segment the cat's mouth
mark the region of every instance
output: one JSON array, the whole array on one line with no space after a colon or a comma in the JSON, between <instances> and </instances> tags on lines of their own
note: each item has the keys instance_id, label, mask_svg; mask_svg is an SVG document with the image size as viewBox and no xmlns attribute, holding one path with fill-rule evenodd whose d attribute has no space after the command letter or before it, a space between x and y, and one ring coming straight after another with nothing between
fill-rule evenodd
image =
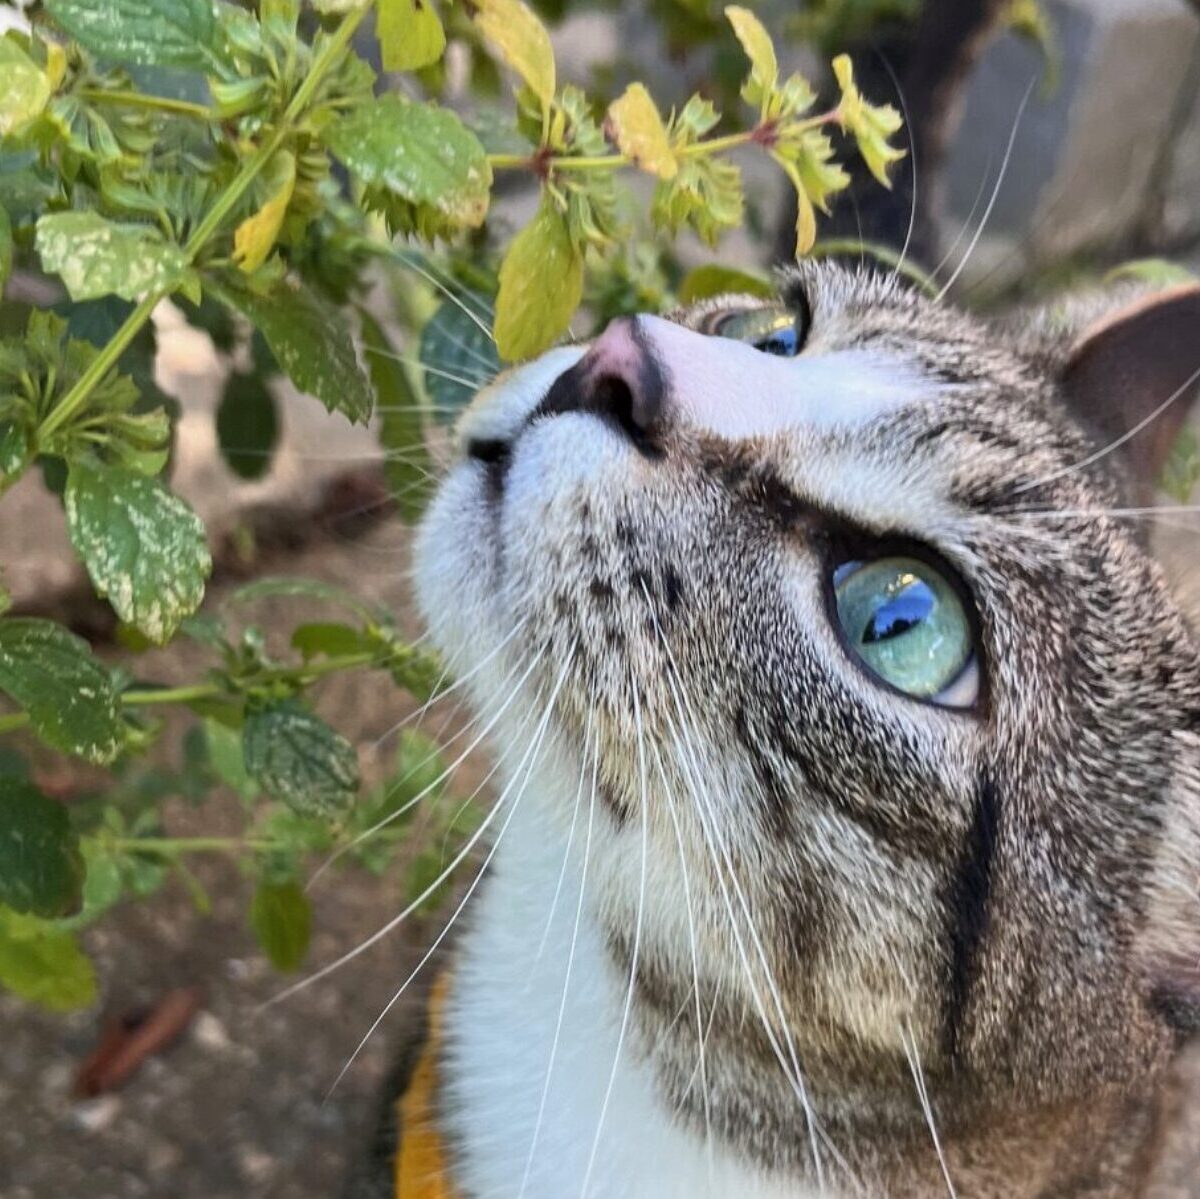
<instances>
[{"instance_id":1,"label":"cat's mouth","mask_svg":"<svg viewBox=\"0 0 1200 1199\"><path fill-rule=\"evenodd\" d=\"M483 464L485 475L485 492L489 501L495 503L502 500L512 460L512 442L496 439L472 439L467 442L466 453L468 458Z\"/></svg>"}]
</instances>

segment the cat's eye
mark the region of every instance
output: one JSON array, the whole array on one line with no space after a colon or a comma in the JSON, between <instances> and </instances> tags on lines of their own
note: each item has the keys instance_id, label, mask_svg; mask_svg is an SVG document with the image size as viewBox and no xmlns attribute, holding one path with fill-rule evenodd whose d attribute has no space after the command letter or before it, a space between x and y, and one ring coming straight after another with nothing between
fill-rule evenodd
<instances>
[{"instance_id":1,"label":"cat's eye","mask_svg":"<svg viewBox=\"0 0 1200 1199\"><path fill-rule=\"evenodd\" d=\"M792 357L799 353L803 345L805 332L801 317L795 312L785 307L771 306L729 312L717 316L710 326L710 332L714 335L744 342L765 353L783 357Z\"/></svg>"},{"instance_id":2,"label":"cat's eye","mask_svg":"<svg viewBox=\"0 0 1200 1199\"><path fill-rule=\"evenodd\" d=\"M834 572L833 586L837 617L849 647L873 675L905 694L947 707L966 708L975 705L979 691L979 672L974 649L974 628L958 589L940 571L920 559L898 556L846 563Z\"/></svg>"}]
</instances>

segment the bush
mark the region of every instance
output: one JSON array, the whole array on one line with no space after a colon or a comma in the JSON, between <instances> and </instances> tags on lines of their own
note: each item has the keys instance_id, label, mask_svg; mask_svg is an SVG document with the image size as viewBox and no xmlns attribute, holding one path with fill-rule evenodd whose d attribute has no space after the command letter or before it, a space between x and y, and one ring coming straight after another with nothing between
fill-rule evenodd
<instances>
[{"instance_id":1,"label":"bush","mask_svg":"<svg viewBox=\"0 0 1200 1199\"><path fill-rule=\"evenodd\" d=\"M405 817L446 775L437 746L413 733L403 737L392 781L364 797L355 749L309 707L308 691L334 671L381 670L422 701L443 685L439 663L400 636L389 614L319 583L266 579L236 593L236 611L264 596L301 595L337 611L337 619L297 625L286 657L269 651L261 630L229 613L199 613L212 563L203 522L166 484L177 406L154 385L151 313L167 297L226 346L253 344L255 372L233 375L216 419L228 465L247 478L265 470L279 425L263 376L280 370L339 419L377 424L398 509L410 520L419 513L431 474L427 426L463 405L480 373L541 352L560 338L584 301L592 318L723 290L761 290L762 280L708 267L684 277L663 255L669 239L686 228L711 245L746 218L737 148L758 148L782 168L797 193L796 252L812 248L818 212L848 183L832 135L846 135L885 185L899 115L860 96L847 58L834 60L838 102L824 111L803 76L781 77L770 36L747 8L724 11L750 67L733 120L699 94L665 116L643 83L633 83L609 102L558 80L547 30L522 0L479 0L439 13L428 0L320 0L303 12L297 0L262 0L256 11L211 0L44 0L29 29L0 37L0 286L14 267L52 279L62 299L46 310L6 304L0 348L0 495L35 466L61 496L71 540L95 588L118 616L124 644L161 645L183 635L206 647L212 666L192 684L166 687L101 662L83 639L48 619L0 618L0 733L28 732L54 751L105 767L109 781L69 808L42 792L18 753L0 746L0 984L53 1008L88 1003L95 984L74 935L124 896L144 896L175 872L206 902L185 862L193 851L235 853L259 879L249 921L278 967L294 970L305 959L310 911L296 878L305 855L319 851L382 870L405 837ZM384 71L410 73L406 92L439 93L448 37L465 49L481 96L500 65L519 82L512 110L477 106L474 127L448 105L378 90L364 24L371 16ZM164 836L160 809L169 796L198 799L220 783L245 799L245 828L237 837ZM371 281L398 275L434 285L388 320L419 335L423 372L411 371L363 300ZM535 216L502 248L487 220L494 188L509 174L536 181L541 195ZM141 765L168 705L194 714L178 769ZM668 6L677 37L729 37L703 0ZM417 857L408 885L415 905L439 894L436 862ZM638 171L654 181L648 211L639 213L622 179Z\"/></svg>"}]
</instances>

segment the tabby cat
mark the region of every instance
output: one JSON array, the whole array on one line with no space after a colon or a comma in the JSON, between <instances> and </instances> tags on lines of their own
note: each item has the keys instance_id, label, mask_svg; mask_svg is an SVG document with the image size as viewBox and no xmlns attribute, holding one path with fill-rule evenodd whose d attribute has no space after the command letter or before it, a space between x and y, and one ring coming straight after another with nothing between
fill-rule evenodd
<instances>
[{"instance_id":1,"label":"tabby cat","mask_svg":"<svg viewBox=\"0 0 1200 1199\"><path fill-rule=\"evenodd\" d=\"M467 1199L803 1199L812 1196L1115 1197L1200 1195L1200 1175L1159 1173L1170 1073L1200 1015L1200 647L1147 550L1143 507L1200 379L1200 288L1091 297L1002 324L986 324L884 278L808 263L783 275L777 301L730 296L668 315L615 320L591 345L556 349L489 385L460 422L460 452L421 528L417 571L423 615L498 749L502 787L488 821L489 866L463 918L446 977L434 1109L451 1193Z\"/></svg>"}]
</instances>

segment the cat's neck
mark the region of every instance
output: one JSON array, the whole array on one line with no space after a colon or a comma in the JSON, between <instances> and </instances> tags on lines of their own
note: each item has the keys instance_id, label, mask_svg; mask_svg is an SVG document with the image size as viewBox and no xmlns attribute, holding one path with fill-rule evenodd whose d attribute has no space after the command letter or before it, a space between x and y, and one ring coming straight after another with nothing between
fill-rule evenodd
<instances>
[{"instance_id":1,"label":"cat's neck","mask_svg":"<svg viewBox=\"0 0 1200 1199\"><path fill-rule=\"evenodd\" d=\"M815 1185L765 1173L672 1116L662 1101L632 1019L625 1016L628 978L620 976L580 898L586 816L578 818L572 851L532 795L508 824L456 955L446 1024L443 1117L462 1189L470 1194L529 1199L571 1199L586 1194L597 1199L802 1199L848 1195L940 1197L949 1193L926 1126L898 1133L893 1107L885 1135L869 1111L843 1132L858 1151L852 1164L858 1186ZM1129 1196L1149 1123L1135 1104L1095 1101L1076 1109L1023 1113L1007 1128L991 1126L942 1145L957 1192L985 1199L1020 1199L1049 1193L1099 1197Z\"/></svg>"}]
</instances>

